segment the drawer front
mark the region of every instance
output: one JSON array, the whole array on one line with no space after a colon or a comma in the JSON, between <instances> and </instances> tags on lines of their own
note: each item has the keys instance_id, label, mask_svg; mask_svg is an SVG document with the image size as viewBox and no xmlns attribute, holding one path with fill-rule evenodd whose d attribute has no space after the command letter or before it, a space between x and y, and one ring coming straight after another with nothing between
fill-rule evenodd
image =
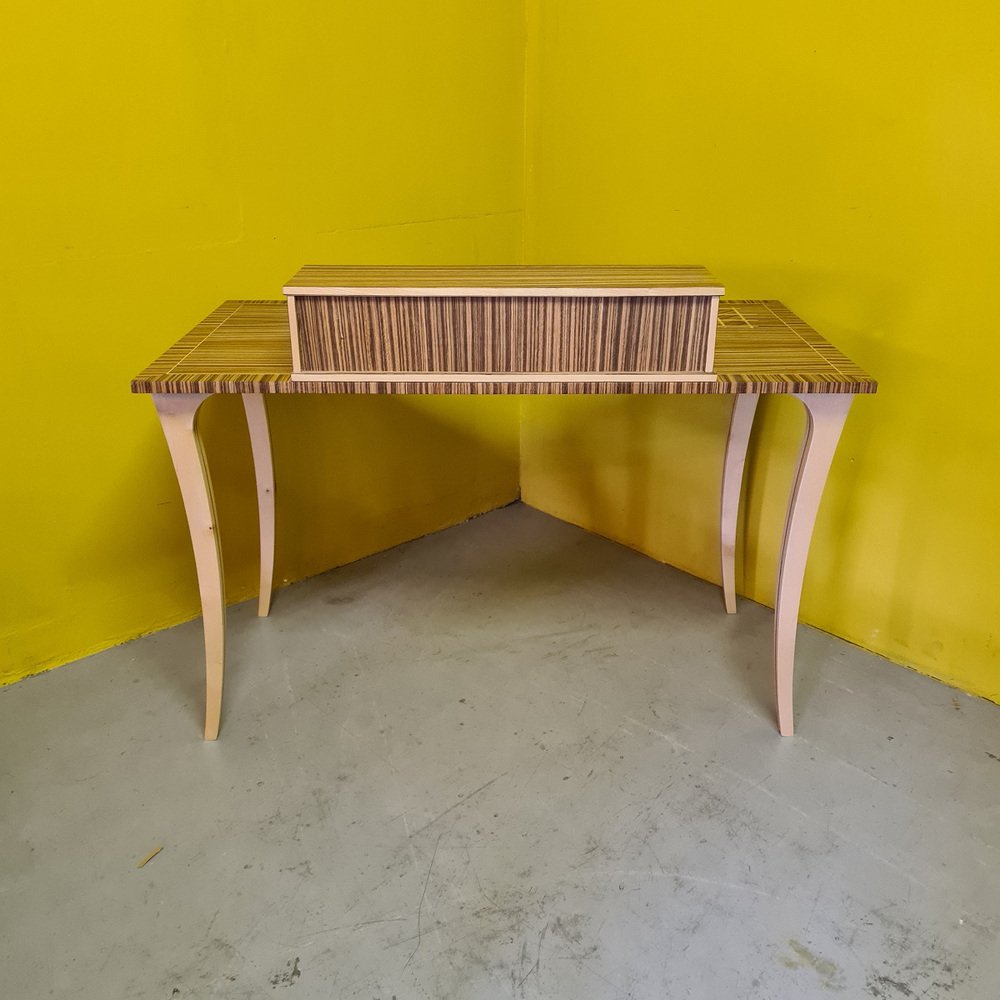
<instances>
[{"instance_id":1,"label":"drawer front","mask_svg":"<svg viewBox=\"0 0 1000 1000\"><path fill-rule=\"evenodd\" d=\"M498 297L299 296L294 299L300 372L532 373L639 372L700 372L711 371L717 296L567 297L502 298Z\"/></svg>"}]
</instances>

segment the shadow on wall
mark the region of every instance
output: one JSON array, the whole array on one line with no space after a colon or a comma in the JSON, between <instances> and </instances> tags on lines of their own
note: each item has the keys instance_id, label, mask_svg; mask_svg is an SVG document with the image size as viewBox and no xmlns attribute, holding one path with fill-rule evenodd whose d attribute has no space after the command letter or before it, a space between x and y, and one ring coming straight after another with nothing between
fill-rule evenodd
<instances>
[{"instance_id":1,"label":"shadow on wall","mask_svg":"<svg viewBox=\"0 0 1000 1000\"><path fill-rule=\"evenodd\" d=\"M529 399L524 402L522 428L522 493L526 502L544 511L611 538L715 583L720 579L718 542L719 486L732 400L716 397L685 396L579 397L558 399Z\"/></svg>"},{"instance_id":2,"label":"shadow on wall","mask_svg":"<svg viewBox=\"0 0 1000 1000\"><path fill-rule=\"evenodd\" d=\"M732 398L660 396L619 398L609 396L552 401L539 399L525 401L523 425L522 490L526 503L620 542L708 581L720 582L719 511L722 471ZM786 508L805 423L805 409L795 400L775 397L762 399L750 444L737 541L737 590L755 600L772 606ZM855 488L854 460L864 448L864 423L852 415L830 479L830 490L816 527L819 556L811 570L813 586L823 592L838 575L842 539L851 537L861 498Z\"/></svg>"},{"instance_id":3,"label":"shadow on wall","mask_svg":"<svg viewBox=\"0 0 1000 1000\"><path fill-rule=\"evenodd\" d=\"M518 496L517 403L515 398L316 397L268 397L276 482L276 586L308 577L511 502ZM140 401L148 408L148 428L127 479L110 488L74 561L81 582L98 556L116 590L103 596L122 605L120 618L134 623L132 630L111 640L119 641L200 615L196 575L182 502L164 442L148 399ZM215 493L229 604L257 594L258 554L256 497L248 435L240 398L219 396L206 401L198 416ZM158 498L150 509L135 510L133 498L151 493Z\"/></svg>"},{"instance_id":4,"label":"shadow on wall","mask_svg":"<svg viewBox=\"0 0 1000 1000\"><path fill-rule=\"evenodd\" d=\"M269 400L279 502L277 581L285 582L307 576L458 522L518 498L518 406L516 397L404 396L373 396L285 397Z\"/></svg>"}]
</instances>

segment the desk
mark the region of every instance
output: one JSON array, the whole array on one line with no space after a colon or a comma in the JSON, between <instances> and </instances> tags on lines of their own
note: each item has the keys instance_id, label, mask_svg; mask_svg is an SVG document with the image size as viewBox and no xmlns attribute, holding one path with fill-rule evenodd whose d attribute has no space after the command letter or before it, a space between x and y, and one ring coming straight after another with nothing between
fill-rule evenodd
<instances>
[{"instance_id":1,"label":"desk","mask_svg":"<svg viewBox=\"0 0 1000 1000\"><path fill-rule=\"evenodd\" d=\"M241 395L250 433L257 489L260 537L260 582L258 614L268 615L273 579L274 547L274 481L265 399L268 394L419 393L492 394L721 394L734 396L721 485L720 542L725 610L734 614L736 526L745 460L756 407L761 394L793 395L806 408L807 424L788 502L778 569L775 603L774 662L777 722L781 735L793 734L793 681L795 638L802 584L813 527L830 465L854 395L875 393L876 382L778 301L722 301L718 311L714 381L672 381L668 380L541 382L460 381L407 383L390 379L359 382L293 379L288 310L285 301L227 301L133 380L132 392L152 394L181 489L195 557L204 624L206 659L205 740L217 739L221 717L225 636L224 580L211 481L196 420L199 407L213 394Z\"/></svg>"}]
</instances>

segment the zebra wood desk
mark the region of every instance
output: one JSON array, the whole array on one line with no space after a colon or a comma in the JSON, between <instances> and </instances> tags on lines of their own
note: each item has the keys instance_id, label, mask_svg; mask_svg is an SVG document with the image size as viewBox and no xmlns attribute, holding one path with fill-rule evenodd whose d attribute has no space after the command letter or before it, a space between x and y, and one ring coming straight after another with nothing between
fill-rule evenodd
<instances>
[{"instance_id":1,"label":"zebra wood desk","mask_svg":"<svg viewBox=\"0 0 1000 1000\"><path fill-rule=\"evenodd\" d=\"M774 662L777 722L781 735L793 733L793 674L796 627L807 554L827 474L854 396L876 392L876 382L778 301L721 301L718 308L711 376L677 372L638 372L628 375L537 373L522 381L513 381L511 373L452 374L441 379L395 371L357 375L304 374L293 362L288 302L282 301L227 301L133 380L132 392L152 395L180 485L195 556L204 624L206 659L205 740L217 739L221 718L225 633L224 581L211 482L196 420L199 408L213 394L241 395L250 432L258 498L260 541L259 615L268 615L272 588L274 553L274 483L265 397L272 394L415 393L508 394L721 394L735 397L722 474L720 527L723 592L727 612L735 613L735 550L737 518L743 472L752 423L760 396L785 393L801 401L807 411L807 424L789 498L780 555L775 602Z\"/></svg>"}]
</instances>

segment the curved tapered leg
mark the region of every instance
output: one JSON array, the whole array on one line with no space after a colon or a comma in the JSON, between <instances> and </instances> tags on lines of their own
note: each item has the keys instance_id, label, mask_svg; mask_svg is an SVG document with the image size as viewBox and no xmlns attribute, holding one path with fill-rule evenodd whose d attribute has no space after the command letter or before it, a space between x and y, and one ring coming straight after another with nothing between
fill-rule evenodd
<instances>
[{"instance_id":1,"label":"curved tapered leg","mask_svg":"<svg viewBox=\"0 0 1000 1000\"><path fill-rule=\"evenodd\" d=\"M814 524L829 470L853 397L845 394L795 394L807 410L807 424L787 511L778 572L775 608L774 658L778 726L781 735L793 735L793 682L795 641L804 572Z\"/></svg>"},{"instance_id":2,"label":"curved tapered leg","mask_svg":"<svg viewBox=\"0 0 1000 1000\"><path fill-rule=\"evenodd\" d=\"M737 525L740 497L746 457L752 426L759 398L758 394L739 394L735 398L727 441L722 482L720 527L722 580L726 612L732 614L736 612L735 587L735 554Z\"/></svg>"},{"instance_id":3,"label":"curved tapered leg","mask_svg":"<svg viewBox=\"0 0 1000 1000\"><path fill-rule=\"evenodd\" d=\"M272 596L275 543L275 513L273 465L269 429L264 396L258 393L242 395L250 437L256 481L259 523L260 549L260 575L258 615L263 617L268 615Z\"/></svg>"},{"instance_id":4,"label":"curved tapered leg","mask_svg":"<svg viewBox=\"0 0 1000 1000\"><path fill-rule=\"evenodd\" d=\"M197 426L197 411L208 396L204 394L153 394L153 399L169 449L184 503L196 564L203 618L206 658L206 705L204 739L217 740L220 723L224 667L225 623L224 576L212 487Z\"/></svg>"}]
</instances>

